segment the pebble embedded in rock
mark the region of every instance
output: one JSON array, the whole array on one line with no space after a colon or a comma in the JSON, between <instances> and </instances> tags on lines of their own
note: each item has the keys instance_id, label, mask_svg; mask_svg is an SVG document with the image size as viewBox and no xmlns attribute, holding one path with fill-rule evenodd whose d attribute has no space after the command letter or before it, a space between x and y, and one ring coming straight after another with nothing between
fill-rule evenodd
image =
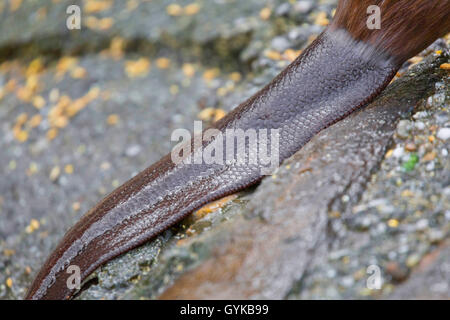
<instances>
[{"instance_id":1,"label":"pebble embedded in rock","mask_svg":"<svg viewBox=\"0 0 450 320\"><path fill-rule=\"evenodd\" d=\"M450 138L450 128L440 128L437 134L437 138L438 138L445 141Z\"/></svg>"},{"instance_id":2,"label":"pebble embedded in rock","mask_svg":"<svg viewBox=\"0 0 450 320\"><path fill-rule=\"evenodd\" d=\"M134 157L138 155L141 151L141 147L138 145L132 145L126 149L125 153L127 157Z\"/></svg>"},{"instance_id":3,"label":"pebble embedded in rock","mask_svg":"<svg viewBox=\"0 0 450 320\"><path fill-rule=\"evenodd\" d=\"M405 139L409 137L410 132L412 128L412 124L411 121L407 120L400 120L398 124L397 131L397 135L401 138Z\"/></svg>"}]
</instances>

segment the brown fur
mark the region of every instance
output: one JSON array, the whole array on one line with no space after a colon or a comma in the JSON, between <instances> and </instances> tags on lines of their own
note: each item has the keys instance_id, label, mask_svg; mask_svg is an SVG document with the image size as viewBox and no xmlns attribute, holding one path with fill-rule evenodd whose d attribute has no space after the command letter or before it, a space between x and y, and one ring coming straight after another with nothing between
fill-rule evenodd
<instances>
[{"instance_id":1,"label":"brown fur","mask_svg":"<svg viewBox=\"0 0 450 320\"><path fill-rule=\"evenodd\" d=\"M340 0L336 12L331 28L333 29L340 28L346 29L355 38L372 44L386 51L398 59L402 62L417 54L428 46L436 39L450 32L450 0ZM381 29L369 29L366 24L369 15L366 8L371 5L378 5L381 10Z\"/></svg>"}]
</instances>

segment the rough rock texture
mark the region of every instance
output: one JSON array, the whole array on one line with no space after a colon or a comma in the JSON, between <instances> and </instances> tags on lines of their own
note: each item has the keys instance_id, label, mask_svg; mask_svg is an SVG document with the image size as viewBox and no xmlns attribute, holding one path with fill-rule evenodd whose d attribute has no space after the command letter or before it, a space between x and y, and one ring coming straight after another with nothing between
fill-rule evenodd
<instances>
[{"instance_id":1,"label":"rough rock texture","mask_svg":"<svg viewBox=\"0 0 450 320\"><path fill-rule=\"evenodd\" d=\"M271 79L323 29L336 1L104 1L104 7L79 0L83 16L81 32L65 29L65 8L74 1L43 1L24 1L16 7L6 1L0 11L0 106L0 299L17 299L23 296L35 273L67 229L103 196L169 151L171 147L170 134L176 128L192 128L195 119L209 121L231 109ZM149 243L112 261L94 273L78 299L165 298L279 298L296 299L327 298L449 298L450 260L448 242L450 227L448 132L450 126L448 72L438 67L449 59L445 44L441 39L423 54L426 60L408 71L409 63L402 69L400 77L372 105L324 131L284 164L273 177L268 177L257 187L240 194L239 198L208 214L195 214ZM368 265L379 267L383 284L379 290L367 288Z\"/></svg>"}]
</instances>

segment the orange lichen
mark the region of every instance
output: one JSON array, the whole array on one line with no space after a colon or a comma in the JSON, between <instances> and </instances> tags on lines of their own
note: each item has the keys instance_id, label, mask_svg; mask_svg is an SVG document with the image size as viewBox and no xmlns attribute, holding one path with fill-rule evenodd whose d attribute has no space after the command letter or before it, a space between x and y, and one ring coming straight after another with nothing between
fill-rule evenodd
<instances>
[{"instance_id":1,"label":"orange lichen","mask_svg":"<svg viewBox=\"0 0 450 320\"><path fill-rule=\"evenodd\" d=\"M138 60L132 61L126 61L125 64L125 70L128 76L128 77L132 78L137 77L141 77L147 75L149 71L150 67L150 61L146 58L139 58Z\"/></svg>"},{"instance_id":2,"label":"orange lichen","mask_svg":"<svg viewBox=\"0 0 450 320\"><path fill-rule=\"evenodd\" d=\"M10 11L13 12L17 11L20 7L23 1L24 0L11 0L9 1L10 5Z\"/></svg>"},{"instance_id":3,"label":"orange lichen","mask_svg":"<svg viewBox=\"0 0 450 320\"><path fill-rule=\"evenodd\" d=\"M85 78L87 74L87 70L82 67L78 66L72 69L71 74L70 74L72 78L79 79Z\"/></svg>"},{"instance_id":4,"label":"orange lichen","mask_svg":"<svg viewBox=\"0 0 450 320\"><path fill-rule=\"evenodd\" d=\"M187 15L193 15L197 14L200 10L200 5L196 3L192 3L188 5L184 8L184 14Z\"/></svg>"},{"instance_id":5,"label":"orange lichen","mask_svg":"<svg viewBox=\"0 0 450 320\"><path fill-rule=\"evenodd\" d=\"M266 57L272 60L282 60L283 57L282 56L280 53L274 50L268 50L264 53Z\"/></svg>"},{"instance_id":6,"label":"orange lichen","mask_svg":"<svg viewBox=\"0 0 450 320\"><path fill-rule=\"evenodd\" d=\"M314 23L314 24L322 26L327 26L330 22L330 21L327 17L327 13L325 12L319 12L316 17Z\"/></svg>"},{"instance_id":7,"label":"orange lichen","mask_svg":"<svg viewBox=\"0 0 450 320\"><path fill-rule=\"evenodd\" d=\"M230 79L235 82L239 82L242 78L241 74L238 72L232 72L229 76Z\"/></svg>"},{"instance_id":8,"label":"orange lichen","mask_svg":"<svg viewBox=\"0 0 450 320\"><path fill-rule=\"evenodd\" d=\"M170 65L170 60L167 58L163 57L156 59L156 66L161 69L167 69Z\"/></svg>"},{"instance_id":9,"label":"orange lichen","mask_svg":"<svg viewBox=\"0 0 450 320\"><path fill-rule=\"evenodd\" d=\"M224 207L230 202L236 199L238 197L237 193L232 195L228 196L221 199L208 204L201 208L195 212L194 211L194 215L196 219L200 219L209 214L219 209Z\"/></svg>"},{"instance_id":10,"label":"orange lichen","mask_svg":"<svg viewBox=\"0 0 450 320\"><path fill-rule=\"evenodd\" d=\"M213 68L206 70L203 74L203 78L208 81L210 81L214 79L220 74L220 70L217 68Z\"/></svg>"},{"instance_id":11,"label":"orange lichen","mask_svg":"<svg viewBox=\"0 0 450 320\"><path fill-rule=\"evenodd\" d=\"M115 125L119 122L119 116L116 114L112 114L107 117L107 124L112 126Z\"/></svg>"},{"instance_id":12,"label":"orange lichen","mask_svg":"<svg viewBox=\"0 0 450 320\"><path fill-rule=\"evenodd\" d=\"M66 174L73 174L74 170L74 168L72 164L67 164L66 166L65 164L64 170Z\"/></svg>"},{"instance_id":13,"label":"orange lichen","mask_svg":"<svg viewBox=\"0 0 450 320\"><path fill-rule=\"evenodd\" d=\"M32 101L33 106L37 109L40 109L44 107L46 103L45 99L42 96L38 95L39 96L35 96Z\"/></svg>"},{"instance_id":14,"label":"orange lichen","mask_svg":"<svg viewBox=\"0 0 450 320\"><path fill-rule=\"evenodd\" d=\"M86 2L84 6L84 12L87 13L91 14L92 13L97 13L103 11L104 11L110 8L112 4L112 1L100 0L91 0L87 2Z\"/></svg>"},{"instance_id":15,"label":"orange lichen","mask_svg":"<svg viewBox=\"0 0 450 320\"><path fill-rule=\"evenodd\" d=\"M217 121L224 117L226 114L226 112L222 109L210 108L206 108L200 112L197 116L200 120L207 121Z\"/></svg>"},{"instance_id":16,"label":"orange lichen","mask_svg":"<svg viewBox=\"0 0 450 320\"><path fill-rule=\"evenodd\" d=\"M194 65L189 63L185 63L184 65L183 63L182 69L183 73L185 76L190 78L194 76L196 71L195 70Z\"/></svg>"},{"instance_id":17,"label":"orange lichen","mask_svg":"<svg viewBox=\"0 0 450 320\"><path fill-rule=\"evenodd\" d=\"M183 14L183 9L180 5L176 4L171 4L167 6L166 9L167 14L171 16L179 16Z\"/></svg>"},{"instance_id":18,"label":"orange lichen","mask_svg":"<svg viewBox=\"0 0 450 320\"><path fill-rule=\"evenodd\" d=\"M268 20L270 17L272 13L272 10L270 8L266 7L262 9L261 10L259 13L260 18L263 20Z\"/></svg>"}]
</instances>

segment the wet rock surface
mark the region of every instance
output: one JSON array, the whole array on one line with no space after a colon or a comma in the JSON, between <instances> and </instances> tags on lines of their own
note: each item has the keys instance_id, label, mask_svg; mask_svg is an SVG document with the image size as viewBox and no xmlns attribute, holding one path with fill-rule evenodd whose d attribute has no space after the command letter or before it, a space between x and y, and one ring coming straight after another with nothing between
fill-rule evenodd
<instances>
[{"instance_id":1,"label":"wet rock surface","mask_svg":"<svg viewBox=\"0 0 450 320\"><path fill-rule=\"evenodd\" d=\"M0 275L0 298L20 299L44 260L68 228L103 196L169 151L174 143L170 141L171 132L177 128L192 129L194 120L212 121L258 90L283 68L323 29L336 1L248 1L230 2L152 1L81 1L83 28L79 31L69 31L65 26L67 1L24 2L15 7L4 5L0 11L0 55L6 59L0 66ZM371 105L322 132L257 187L239 194L238 198L217 209L195 214L147 244L108 263L93 274L77 299L170 298L262 298L285 299L338 298L450 298L448 240L450 226L448 136L450 126L448 72L438 67L449 60L445 42L440 40L422 54L425 60L408 70L410 62L402 69L400 77ZM381 283L371 281L379 270Z\"/></svg>"}]
</instances>

